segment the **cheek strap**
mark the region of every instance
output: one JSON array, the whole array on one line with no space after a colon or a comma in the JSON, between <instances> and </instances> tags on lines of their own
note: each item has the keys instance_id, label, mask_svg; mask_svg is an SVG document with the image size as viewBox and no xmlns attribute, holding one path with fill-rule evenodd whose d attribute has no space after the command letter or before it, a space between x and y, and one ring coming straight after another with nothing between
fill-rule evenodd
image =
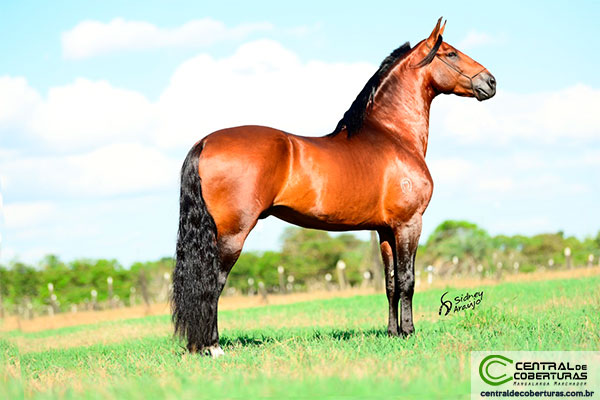
<instances>
[{"instance_id":1,"label":"cheek strap","mask_svg":"<svg viewBox=\"0 0 600 400\"><path fill-rule=\"evenodd\" d=\"M466 75L460 70L453 65L449 63L444 59L437 54L437 52L442 42L442 38L441 34L432 49L425 41L425 46L430 50L427 56L420 62L416 65L411 67L417 68L427 64L431 62L434 57L436 57L449 67L451 69L456 72L460 75L468 79L470 83L471 90L476 98L477 96L474 87L473 83L473 79L486 70L485 66L478 72L471 76Z\"/></svg>"},{"instance_id":2,"label":"cheek strap","mask_svg":"<svg viewBox=\"0 0 600 400\"><path fill-rule=\"evenodd\" d=\"M460 70L453 65L449 63L444 59L438 55L436 53L436 57L450 68L459 74L468 79L470 83L471 89L474 95L476 95L476 94L473 83L473 79L483 72L484 70L485 72L485 67L483 67L480 71L475 74L471 76L469 76L465 74Z\"/></svg>"}]
</instances>

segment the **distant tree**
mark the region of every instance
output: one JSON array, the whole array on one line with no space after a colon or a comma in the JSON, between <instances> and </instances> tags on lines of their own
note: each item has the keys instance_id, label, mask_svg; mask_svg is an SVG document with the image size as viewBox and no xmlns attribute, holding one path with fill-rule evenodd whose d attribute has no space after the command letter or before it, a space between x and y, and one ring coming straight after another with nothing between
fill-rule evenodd
<instances>
[{"instance_id":1,"label":"distant tree","mask_svg":"<svg viewBox=\"0 0 600 400\"><path fill-rule=\"evenodd\" d=\"M145 303L149 304L154 297L164 289L165 282L164 277L165 273L171 274L173 269L174 259L170 257L164 257L157 261L145 262L137 262L132 265L129 271L121 271L124 276L121 278L123 281L122 290L127 293L133 285L137 291L141 296Z\"/></svg>"},{"instance_id":2,"label":"distant tree","mask_svg":"<svg viewBox=\"0 0 600 400\"><path fill-rule=\"evenodd\" d=\"M12 280L12 276L11 271L4 266L0 264L0 294L5 300L9 297L10 291L9 293L9 288L13 285Z\"/></svg>"},{"instance_id":3,"label":"distant tree","mask_svg":"<svg viewBox=\"0 0 600 400\"><path fill-rule=\"evenodd\" d=\"M281 253L272 251L265 251L256 259L256 263L253 269L253 274L255 278L264 282L266 286L270 286L273 287L278 285L278 276L277 267L282 264L282 258Z\"/></svg>"},{"instance_id":4,"label":"distant tree","mask_svg":"<svg viewBox=\"0 0 600 400\"><path fill-rule=\"evenodd\" d=\"M257 273L257 266L260 255L255 252L243 252L240 256L231 271L228 277L228 284L242 290L247 290L248 286L248 278L258 279L260 278Z\"/></svg>"},{"instance_id":5,"label":"distant tree","mask_svg":"<svg viewBox=\"0 0 600 400\"><path fill-rule=\"evenodd\" d=\"M465 221L448 220L440 224L429 237L425 246L425 256L426 260L432 263L442 261L450 261L455 255L462 261L467 260L471 262L478 260L483 260L489 253L492 248L492 243L491 238L487 232L473 223Z\"/></svg>"},{"instance_id":6,"label":"distant tree","mask_svg":"<svg viewBox=\"0 0 600 400\"><path fill-rule=\"evenodd\" d=\"M13 287L13 291L12 295L16 303L17 302L22 302L25 298L34 299L38 294L40 283L40 274L33 267L20 262L18 262L12 265L13 273L13 277L12 281Z\"/></svg>"},{"instance_id":7,"label":"distant tree","mask_svg":"<svg viewBox=\"0 0 600 400\"><path fill-rule=\"evenodd\" d=\"M362 246L366 252L367 243L359 240L354 235L344 234L332 238L326 231L288 227L283 234L282 262L285 268L292 273L299 282L305 282L309 279L320 279L327 272L333 272L338 261L343 258L348 267L347 274L355 276L358 272L362 255L356 256L355 251Z\"/></svg>"},{"instance_id":8,"label":"distant tree","mask_svg":"<svg viewBox=\"0 0 600 400\"><path fill-rule=\"evenodd\" d=\"M60 260L58 256L54 255L46 255L40 263L40 283L39 294L41 298L40 301L48 303L50 294L48 287L48 283L52 283L54 288L54 293L58 296L61 303L69 303L76 302L77 298L72 295L73 284L72 286L73 273L67 265Z\"/></svg>"},{"instance_id":9,"label":"distant tree","mask_svg":"<svg viewBox=\"0 0 600 400\"><path fill-rule=\"evenodd\" d=\"M547 233L535 235L527 240L523 248L522 252L529 262L536 265L547 265L548 258L553 258L558 265L564 261L564 257L563 253L566 246L562 231L557 233Z\"/></svg>"}]
</instances>

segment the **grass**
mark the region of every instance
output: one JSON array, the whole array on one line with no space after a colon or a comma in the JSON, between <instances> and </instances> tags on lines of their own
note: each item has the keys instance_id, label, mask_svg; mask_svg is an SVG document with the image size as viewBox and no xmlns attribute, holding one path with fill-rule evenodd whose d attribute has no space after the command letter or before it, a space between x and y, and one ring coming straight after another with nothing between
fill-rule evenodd
<instances>
[{"instance_id":1,"label":"grass","mask_svg":"<svg viewBox=\"0 0 600 400\"><path fill-rule=\"evenodd\" d=\"M221 344L227 354L224 358L215 360L184 354L180 343L172 338L169 316L158 316L69 327L29 333L14 331L0 334L0 398L72 399L137 398L292 398L469 398L470 350L598 350L600 346L600 275L587 278L536 282L508 283L477 288L484 291L484 301L475 310L439 317L438 310L442 293L450 291L446 298L474 289L439 289L416 293L414 302L417 333L407 339L388 338L386 334L387 301L384 295L361 296L226 311L220 312Z\"/></svg>"}]
</instances>

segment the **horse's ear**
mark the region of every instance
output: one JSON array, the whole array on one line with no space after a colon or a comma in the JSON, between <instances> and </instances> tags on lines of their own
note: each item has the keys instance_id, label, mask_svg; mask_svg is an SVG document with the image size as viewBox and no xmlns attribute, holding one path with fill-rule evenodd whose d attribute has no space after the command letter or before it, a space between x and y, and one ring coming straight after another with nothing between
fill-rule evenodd
<instances>
[{"instance_id":1,"label":"horse's ear","mask_svg":"<svg viewBox=\"0 0 600 400\"><path fill-rule=\"evenodd\" d=\"M436 26L435 27L426 41L427 45L431 48L434 46L440 34L440 27L442 19L442 17L440 17L437 22Z\"/></svg>"},{"instance_id":2,"label":"horse's ear","mask_svg":"<svg viewBox=\"0 0 600 400\"><path fill-rule=\"evenodd\" d=\"M442 26L439 31L439 36L442 36L443 35L447 20L444 20L444 22Z\"/></svg>"}]
</instances>

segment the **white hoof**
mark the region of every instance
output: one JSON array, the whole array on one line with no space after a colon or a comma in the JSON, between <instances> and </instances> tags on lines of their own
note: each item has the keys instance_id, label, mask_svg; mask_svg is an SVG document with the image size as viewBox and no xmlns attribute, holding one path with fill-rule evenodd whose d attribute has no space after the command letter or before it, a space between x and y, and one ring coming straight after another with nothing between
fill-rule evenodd
<instances>
[{"instance_id":1,"label":"white hoof","mask_svg":"<svg viewBox=\"0 0 600 400\"><path fill-rule=\"evenodd\" d=\"M208 352L209 352L211 357L214 358L218 358L224 356L225 354L221 347L217 345L218 346L211 346L207 348Z\"/></svg>"}]
</instances>

